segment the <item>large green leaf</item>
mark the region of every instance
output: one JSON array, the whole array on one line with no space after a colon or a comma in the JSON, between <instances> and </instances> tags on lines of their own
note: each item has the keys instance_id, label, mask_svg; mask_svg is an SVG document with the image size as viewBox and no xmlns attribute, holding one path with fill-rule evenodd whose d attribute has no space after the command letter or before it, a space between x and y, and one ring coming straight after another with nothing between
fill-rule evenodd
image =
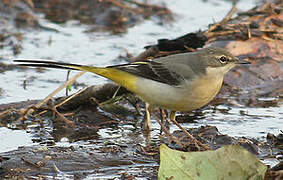
<instances>
[{"instance_id":1,"label":"large green leaf","mask_svg":"<svg viewBox=\"0 0 283 180\"><path fill-rule=\"evenodd\" d=\"M240 146L236 145L225 146L215 151L195 152L184 152L173 150L169 148L164 144L160 146L160 166L158 176L160 180L166 179L167 180L179 179L196 180L232 180L236 179L243 180L257 180L264 179L264 175L268 167L261 162L252 154Z\"/></svg>"}]
</instances>

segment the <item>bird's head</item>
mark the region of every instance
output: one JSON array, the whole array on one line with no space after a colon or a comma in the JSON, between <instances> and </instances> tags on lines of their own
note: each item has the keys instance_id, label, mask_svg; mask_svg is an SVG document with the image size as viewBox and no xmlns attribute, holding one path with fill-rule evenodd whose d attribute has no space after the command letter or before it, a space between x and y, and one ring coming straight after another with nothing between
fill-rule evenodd
<instances>
[{"instance_id":1,"label":"bird's head","mask_svg":"<svg viewBox=\"0 0 283 180\"><path fill-rule=\"evenodd\" d=\"M237 65L242 64L250 64L249 62L241 60L230 53L224 49L215 47L209 47L207 48L202 49L198 51L197 51L201 57L200 59L202 60L206 68L206 72L209 73L219 73L219 75L223 75L229 71L231 69Z\"/></svg>"}]
</instances>

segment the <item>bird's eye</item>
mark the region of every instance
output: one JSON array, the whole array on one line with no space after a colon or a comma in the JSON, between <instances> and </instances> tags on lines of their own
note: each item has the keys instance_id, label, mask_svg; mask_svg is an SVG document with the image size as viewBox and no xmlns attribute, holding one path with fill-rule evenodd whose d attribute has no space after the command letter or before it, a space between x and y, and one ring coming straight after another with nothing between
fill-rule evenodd
<instances>
[{"instance_id":1,"label":"bird's eye","mask_svg":"<svg viewBox=\"0 0 283 180\"><path fill-rule=\"evenodd\" d=\"M219 59L220 62L222 63L226 63L228 60L225 56L221 56Z\"/></svg>"}]
</instances>

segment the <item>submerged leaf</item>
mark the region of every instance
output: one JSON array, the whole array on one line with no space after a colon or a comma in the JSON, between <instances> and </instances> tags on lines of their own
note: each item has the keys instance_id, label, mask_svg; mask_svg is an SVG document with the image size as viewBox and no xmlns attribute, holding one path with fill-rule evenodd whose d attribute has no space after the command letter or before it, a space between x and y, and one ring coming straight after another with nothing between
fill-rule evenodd
<instances>
[{"instance_id":1,"label":"submerged leaf","mask_svg":"<svg viewBox=\"0 0 283 180\"><path fill-rule=\"evenodd\" d=\"M170 149L164 144L160 146L160 166L158 176L159 180L168 179L178 179L197 180L207 179L214 180L238 179L240 180L247 179L251 180L256 179L256 180L263 179L266 171L268 167L261 162L252 154L240 146L236 145L225 146L215 151L195 152L184 152Z\"/></svg>"}]
</instances>

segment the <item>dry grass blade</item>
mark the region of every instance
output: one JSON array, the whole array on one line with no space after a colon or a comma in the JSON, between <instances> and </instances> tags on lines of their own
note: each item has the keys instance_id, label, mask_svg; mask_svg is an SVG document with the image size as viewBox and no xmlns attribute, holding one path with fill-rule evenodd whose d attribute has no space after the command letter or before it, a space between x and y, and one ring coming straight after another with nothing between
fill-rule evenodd
<instances>
[{"instance_id":1,"label":"dry grass blade","mask_svg":"<svg viewBox=\"0 0 283 180\"><path fill-rule=\"evenodd\" d=\"M44 104L55 95L63 89L64 89L69 85L73 83L81 76L86 72L83 72L85 71L81 72L77 74L71 79L67 81L59 87L54 91L47 96L43 101L36 105L37 108L41 107Z\"/></svg>"},{"instance_id":2,"label":"dry grass blade","mask_svg":"<svg viewBox=\"0 0 283 180\"><path fill-rule=\"evenodd\" d=\"M59 112L58 111L55 107L52 107L51 110L58 116L59 120L63 121L64 122L70 126L70 127L75 128L76 127L74 122L67 119L64 115Z\"/></svg>"},{"instance_id":3,"label":"dry grass blade","mask_svg":"<svg viewBox=\"0 0 283 180\"><path fill-rule=\"evenodd\" d=\"M14 111L18 111L16 109L12 108L10 109L5 110L0 113L0 118L4 117L8 114Z\"/></svg>"},{"instance_id":4,"label":"dry grass blade","mask_svg":"<svg viewBox=\"0 0 283 180\"><path fill-rule=\"evenodd\" d=\"M219 22L212 25L205 33L206 35L211 32L218 28L219 26L223 25L229 21L233 15L237 10L237 8L238 7L234 6L232 8L223 19Z\"/></svg>"},{"instance_id":5,"label":"dry grass blade","mask_svg":"<svg viewBox=\"0 0 283 180\"><path fill-rule=\"evenodd\" d=\"M78 95L84 92L88 87L86 87L76 93L72 95L66 99L62 102L56 105L55 104L55 108L59 107L70 101L72 99Z\"/></svg>"},{"instance_id":6,"label":"dry grass blade","mask_svg":"<svg viewBox=\"0 0 283 180\"><path fill-rule=\"evenodd\" d=\"M77 74L71 79L67 81L59 87L54 91L47 96L44 100L39 103L35 105L35 108L39 108L44 104L48 102L51 98L63 89L65 88L70 84L71 84L75 81L86 72L83 72L85 71L81 72ZM23 117L20 119L24 120L26 116L34 112L34 108L28 108L25 112Z\"/></svg>"},{"instance_id":7,"label":"dry grass blade","mask_svg":"<svg viewBox=\"0 0 283 180\"><path fill-rule=\"evenodd\" d=\"M123 9L126 9L135 14L136 13L141 13L142 10L140 9L130 7L122 3L115 0L104 0L104 1L114 4L114 5Z\"/></svg>"},{"instance_id":8,"label":"dry grass blade","mask_svg":"<svg viewBox=\"0 0 283 180\"><path fill-rule=\"evenodd\" d=\"M32 0L23 0L33 9L34 9L34 5Z\"/></svg>"}]
</instances>

